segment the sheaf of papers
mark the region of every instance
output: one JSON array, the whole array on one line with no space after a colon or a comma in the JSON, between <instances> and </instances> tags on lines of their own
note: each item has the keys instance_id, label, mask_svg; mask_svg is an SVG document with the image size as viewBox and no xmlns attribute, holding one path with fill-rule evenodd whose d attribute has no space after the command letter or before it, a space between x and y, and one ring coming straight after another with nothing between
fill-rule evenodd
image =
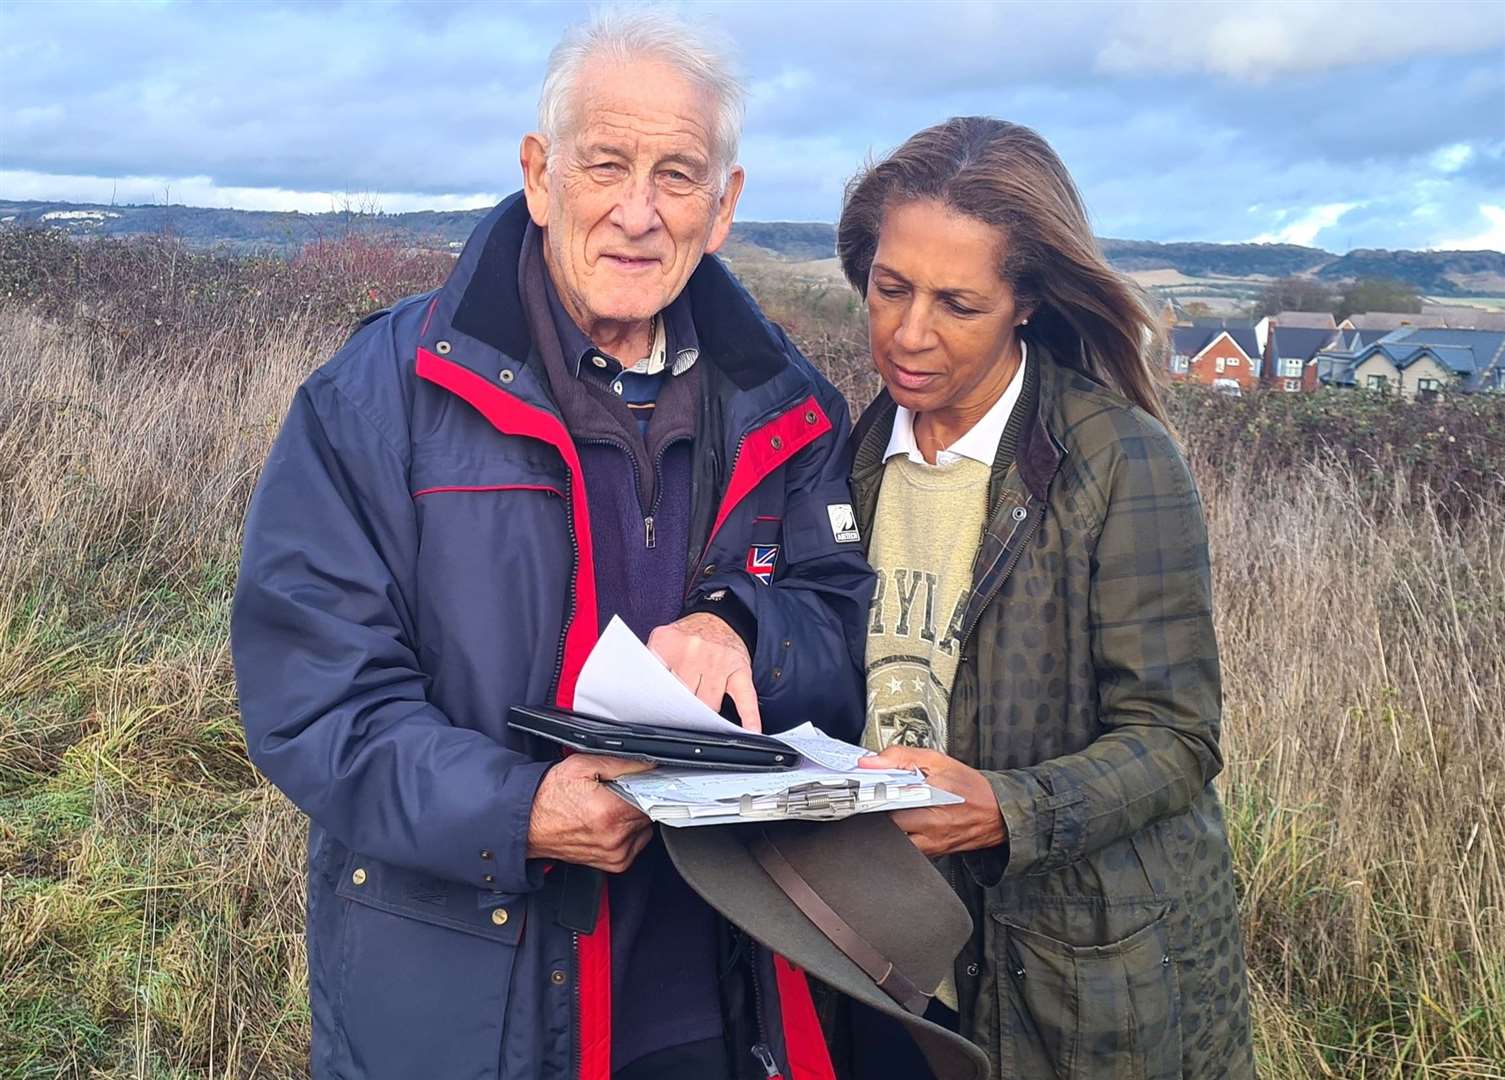
<instances>
[{"instance_id":1,"label":"sheaf of papers","mask_svg":"<svg viewBox=\"0 0 1505 1080\"><path fill-rule=\"evenodd\" d=\"M961 802L960 797L928 786L919 771L863 769L856 763L871 752L833 738L807 723L776 736L802 756L797 768L773 773L661 767L610 782L615 791L656 821L676 827L792 817L834 818L856 813ZM642 644L626 625L614 617L583 667L576 689L575 706L582 711L625 722L643 722L684 729L712 732L741 730L705 705Z\"/></svg>"}]
</instances>

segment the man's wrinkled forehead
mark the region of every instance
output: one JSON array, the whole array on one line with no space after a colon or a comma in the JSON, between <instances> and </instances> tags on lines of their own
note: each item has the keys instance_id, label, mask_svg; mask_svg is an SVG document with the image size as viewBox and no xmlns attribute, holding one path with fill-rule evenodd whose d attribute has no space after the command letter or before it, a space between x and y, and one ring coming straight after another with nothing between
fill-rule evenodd
<instances>
[{"instance_id":1,"label":"man's wrinkled forehead","mask_svg":"<svg viewBox=\"0 0 1505 1080\"><path fill-rule=\"evenodd\" d=\"M567 112L568 126L561 136L578 151L610 146L622 151L648 143L659 152L684 154L707 162L713 154L713 95L667 65L656 61L630 61L596 66L576 88Z\"/></svg>"}]
</instances>

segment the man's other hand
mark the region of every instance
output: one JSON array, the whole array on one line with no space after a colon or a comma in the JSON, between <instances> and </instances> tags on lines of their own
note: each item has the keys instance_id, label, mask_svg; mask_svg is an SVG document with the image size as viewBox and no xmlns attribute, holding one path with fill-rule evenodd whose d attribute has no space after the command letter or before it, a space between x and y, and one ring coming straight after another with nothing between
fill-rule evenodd
<instances>
[{"instance_id":1,"label":"man's other hand","mask_svg":"<svg viewBox=\"0 0 1505 1080\"><path fill-rule=\"evenodd\" d=\"M616 874L626 870L651 837L651 820L604 785L603 781L653 768L652 764L576 752L547 770L535 793L530 819L527 852L528 858L547 858L595 868Z\"/></svg>"},{"instance_id":2,"label":"man's other hand","mask_svg":"<svg viewBox=\"0 0 1505 1080\"><path fill-rule=\"evenodd\" d=\"M720 711L724 697L731 697L744 728L756 732L763 731L753 679L751 658L744 640L725 621L713 614L697 612L654 630L646 644L711 710Z\"/></svg>"}]
</instances>

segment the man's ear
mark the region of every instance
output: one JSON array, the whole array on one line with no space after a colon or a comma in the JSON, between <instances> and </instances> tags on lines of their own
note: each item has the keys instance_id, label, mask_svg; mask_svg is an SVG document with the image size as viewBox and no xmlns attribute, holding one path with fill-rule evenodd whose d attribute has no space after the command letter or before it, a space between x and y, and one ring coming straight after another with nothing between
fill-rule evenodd
<instances>
[{"instance_id":1,"label":"man's ear","mask_svg":"<svg viewBox=\"0 0 1505 1080\"><path fill-rule=\"evenodd\" d=\"M730 171L726 185L718 204L709 240L705 249L705 254L713 254L723 245L729 235L735 211L745 180L744 170L739 166L734 166Z\"/></svg>"},{"instance_id":2,"label":"man's ear","mask_svg":"<svg viewBox=\"0 0 1505 1080\"><path fill-rule=\"evenodd\" d=\"M523 179L525 199L533 222L541 229L547 225L550 198L547 174L548 145L543 136L537 133L530 133L523 138L520 147L520 161Z\"/></svg>"}]
</instances>

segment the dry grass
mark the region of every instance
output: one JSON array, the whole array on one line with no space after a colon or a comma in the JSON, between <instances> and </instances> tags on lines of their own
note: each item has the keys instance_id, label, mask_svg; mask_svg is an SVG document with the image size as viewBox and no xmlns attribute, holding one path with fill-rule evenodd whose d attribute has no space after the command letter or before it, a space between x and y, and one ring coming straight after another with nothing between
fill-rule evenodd
<instances>
[{"instance_id":1,"label":"dry grass","mask_svg":"<svg viewBox=\"0 0 1505 1080\"><path fill-rule=\"evenodd\" d=\"M293 386L338 340L317 324L262 324L200 344L187 363L118 365L15 306L0 311L0 718L0 1074L9 1077L289 1077L304 1074L308 1030L301 940L301 826L294 811L256 778L244 758L224 637L244 500ZM1205 467L1228 695L1226 796L1249 933L1263 1071L1268 1077L1505 1077L1505 802L1500 776L1505 746L1505 506L1489 502L1463 526L1447 527L1403 486L1393 507L1360 503L1354 478L1329 465L1256 480Z\"/></svg>"}]
</instances>

